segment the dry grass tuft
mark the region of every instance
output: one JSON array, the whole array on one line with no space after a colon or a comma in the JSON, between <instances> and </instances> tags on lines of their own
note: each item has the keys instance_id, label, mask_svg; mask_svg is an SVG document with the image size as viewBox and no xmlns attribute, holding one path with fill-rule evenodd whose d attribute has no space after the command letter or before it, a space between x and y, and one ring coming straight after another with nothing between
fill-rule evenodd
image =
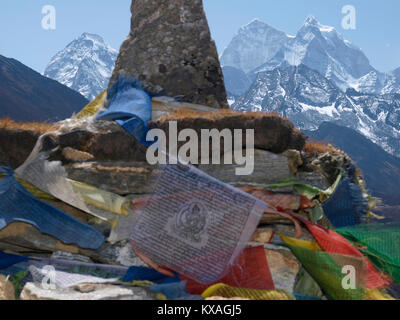
<instances>
[{"instance_id":1,"label":"dry grass tuft","mask_svg":"<svg viewBox=\"0 0 400 320\"><path fill-rule=\"evenodd\" d=\"M235 111L227 109L221 109L214 112L205 112L195 111L191 109L187 108L180 108L182 109L177 109L173 112L157 120L161 122L170 121L177 121L187 119L197 119L218 120L225 117L230 117L230 116L234 117L241 116L247 118L255 118L276 117L287 120L287 119L281 116L275 112L270 113L260 112L245 112Z\"/></svg>"},{"instance_id":2,"label":"dry grass tuft","mask_svg":"<svg viewBox=\"0 0 400 320\"><path fill-rule=\"evenodd\" d=\"M51 123L29 122L17 122L9 118L3 118L1 119L0 120L0 129L16 130L20 130L31 131L39 133L44 133L52 129L56 129L58 125Z\"/></svg>"},{"instance_id":3,"label":"dry grass tuft","mask_svg":"<svg viewBox=\"0 0 400 320\"><path fill-rule=\"evenodd\" d=\"M316 141L309 141L311 142L307 142L304 148L304 151L308 154L306 155L311 155L327 153L327 152L338 155L345 153L343 151L336 148L330 144L324 143L326 142Z\"/></svg>"}]
</instances>

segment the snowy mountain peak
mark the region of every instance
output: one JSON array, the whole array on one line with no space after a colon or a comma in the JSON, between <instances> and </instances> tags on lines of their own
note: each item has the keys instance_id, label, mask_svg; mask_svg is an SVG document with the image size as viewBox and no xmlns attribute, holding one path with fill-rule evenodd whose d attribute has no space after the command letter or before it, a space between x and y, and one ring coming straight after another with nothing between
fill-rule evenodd
<instances>
[{"instance_id":1,"label":"snowy mountain peak","mask_svg":"<svg viewBox=\"0 0 400 320\"><path fill-rule=\"evenodd\" d=\"M224 51L220 59L222 65L225 66L233 67L246 73L253 70L273 57L279 50L290 38L287 34L272 27L259 19L255 19L239 29L239 31Z\"/></svg>"},{"instance_id":2,"label":"snowy mountain peak","mask_svg":"<svg viewBox=\"0 0 400 320\"><path fill-rule=\"evenodd\" d=\"M333 122L339 121L342 125L354 129L381 146L388 152L396 156L400 156L400 125L398 120L400 116L400 100L397 94L374 95L370 94L364 94L353 89L344 92L320 73L301 63L299 66L286 66L258 73L254 81L246 92L237 98L232 108L236 110L247 111L254 111L277 112L293 121L301 130L316 130L320 124L326 121ZM371 74L371 79L378 76Z\"/></svg>"},{"instance_id":3,"label":"snowy mountain peak","mask_svg":"<svg viewBox=\"0 0 400 320\"><path fill-rule=\"evenodd\" d=\"M310 15L311 16L308 16L303 25L299 31L299 33L304 32L304 30L308 30L312 29L317 30L322 33L327 33L334 32L340 37L341 37L339 33L336 31L334 27L329 26L321 24L314 16Z\"/></svg>"},{"instance_id":4,"label":"snowy mountain peak","mask_svg":"<svg viewBox=\"0 0 400 320\"><path fill-rule=\"evenodd\" d=\"M313 16L309 16L294 38L291 39L285 43L273 58L253 71L254 74L287 65L298 65L303 64L325 76L344 91L348 88L358 86L358 80L370 73L376 71L370 64L368 59L361 50L344 39L333 27L323 25Z\"/></svg>"},{"instance_id":5,"label":"snowy mountain peak","mask_svg":"<svg viewBox=\"0 0 400 320\"><path fill-rule=\"evenodd\" d=\"M57 81L79 92L88 99L92 100L102 91L106 88L113 69L118 54L117 50L110 47L101 36L84 32L81 36L74 40L52 58L44 73L44 75Z\"/></svg>"},{"instance_id":6,"label":"snowy mountain peak","mask_svg":"<svg viewBox=\"0 0 400 320\"><path fill-rule=\"evenodd\" d=\"M315 16L311 15L309 15L306 19L304 23L304 26L320 26L320 24L318 20L317 20Z\"/></svg>"},{"instance_id":7,"label":"snowy mountain peak","mask_svg":"<svg viewBox=\"0 0 400 320\"><path fill-rule=\"evenodd\" d=\"M255 18L250 21L250 22L240 28L243 29L244 29L250 26L255 25L267 25L266 23L259 18Z\"/></svg>"},{"instance_id":8,"label":"snowy mountain peak","mask_svg":"<svg viewBox=\"0 0 400 320\"><path fill-rule=\"evenodd\" d=\"M269 28L273 28L265 22L258 18L255 18L248 23L239 28L239 32L245 32L254 29L260 29L260 28L264 29Z\"/></svg>"},{"instance_id":9,"label":"snowy mountain peak","mask_svg":"<svg viewBox=\"0 0 400 320\"><path fill-rule=\"evenodd\" d=\"M96 42L105 43L104 39L101 36L94 34L84 32L78 39L79 40L90 40L94 42Z\"/></svg>"}]
</instances>

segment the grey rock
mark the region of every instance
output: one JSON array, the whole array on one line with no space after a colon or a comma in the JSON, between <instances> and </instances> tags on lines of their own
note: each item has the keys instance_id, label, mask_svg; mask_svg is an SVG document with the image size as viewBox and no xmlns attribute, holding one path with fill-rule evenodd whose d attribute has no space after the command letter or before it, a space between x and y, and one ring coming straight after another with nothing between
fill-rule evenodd
<instances>
[{"instance_id":1,"label":"grey rock","mask_svg":"<svg viewBox=\"0 0 400 320\"><path fill-rule=\"evenodd\" d=\"M287 251L281 250L272 250L266 249L266 255L272 278L274 282L275 289L280 290L288 290L289 292L293 292L297 275L300 269L301 264L292 253Z\"/></svg>"},{"instance_id":2,"label":"grey rock","mask_svg":"<svg viewBox=\"0 0 400 320\"><path fill-rule=\"evenodd\" d=\"M152 192L154 183L160 171L159 167L150 165L146 162L90 162L92 163L87 163L67 165L65 168L68 174L68 177L74 180L82 182L87 184L96 186L103 190L123 195L130 194L147 194Z\"/></svg>"},{"instance_id":3,"label":"grey rock","mask_svg":"<svg viewBox=\"0 0 400 320\"><path fill-rule=\"evenodd\" d=\"M235 169L244 167L244 165L238 165L234 164L230 165L200 165L199 169L209 174L217 179L235 186L264 186L275 183L292 176L289 166L289 162L287 157L262 150L254 149L254 170L252 174L246 176L240 176L235 174ZM224 155L221 158L221 163L223 163Z\"/></svg>"},{"instance_id":4,"label":"grey rock","mask_svg":"<svg viewBox=\"0 0 400 320\"><path fill-rule=\"evenodd\" d=\"M161 2L157 0L133 0L131 8L132 13L131 28L130 34L122 45L109 86L122 75L133 77L141 81L145 89L154 94L176 97L183 101L211 106L217 108L228 108L228 106L222 73L215 44L211 37L210 31L203 7L202 0L166 0Z\"/></svg>"},{"instance_id":5,"label":"grey rock","mask_svg":"<svg viewBox=\"0 0 400 320\"><path fill-rule=\"evenodd\" d=\"M123 195L130 194L143 196L153 193L154 185L162 169L162 166L154 166L144 162L93 162L89 163L77 163L65 166L69 178L78 181L97 186L101 189ZM289 166L289 162L287 157L262 150L255 149L254 152L254 169L253 173L247 176L237 176L234 169L244 167L244 165L213 164L207 165L199 165L199 169L213 177L231 185L238 186L265 186L293 176ZM224 154L221 157L221 163L224 163ZM293 189L283 189L290 192Z\"/></svg>"}]
</instances>

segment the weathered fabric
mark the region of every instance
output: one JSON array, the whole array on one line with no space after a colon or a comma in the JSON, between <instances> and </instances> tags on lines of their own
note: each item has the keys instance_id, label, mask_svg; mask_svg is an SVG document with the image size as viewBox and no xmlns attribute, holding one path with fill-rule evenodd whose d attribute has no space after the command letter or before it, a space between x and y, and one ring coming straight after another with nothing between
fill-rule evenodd
<instances>
[{"instance_id":1,"label":"weathered fabric","mask_svg":"<svg viewBox=\"0 0 400 320\"><path fill-rule=\"evenodd\" d=\"M387 274L398 284L400 284L400 223L390 223L388 224L368 224L338 229L337 232L353 243L366 247L362 250L377 268L383 271Z\"/></svg>"},{"instance_id":2,"label":"weathered fabric","mask_svg":"<svg viewBox=\"0 0 400 320\"><path fill-rule=\"evenodd\" d=\"M318 284L327 296L329 298L333 300L363 300L366 296L366 285L365 283L367 272L366 266L362 258L326 252L322 251L317 243L292 238L281 235L281 237L294 254L299 260L310 275ZM356 269L356 288L344 289L342 282L345 274L341 273L344 267L350 265Z\"/></svg>"},{"instance_id":3,"label":"weathered fabric","mask_svg":"<svg viewBox=\"0 0 400 320\"><path fill-rule=\"evenodd\" d=\"M149 287L149 290L155 292L160 293L166 296L167 299L174 299L172 300L181 299L182 299L191 295L186 291L186 283L182 281L178 281L180 282L173 282L158 284L153 285Z\"/></svg>"},{"instance_id":4,"label":"weathered fabric","mask_svg":"<svg viewBox=\"0 0 400 320\"><path fill-rule=\"evenodd\" d=\"M1 252L0 253L0 270L8 268L12 266L21 262L25 262L28 261L28 258L23 256L17 255L8 254Z\"/></svg>"},{"instance_id":5,"label":"weathered fabric","mask_svg":"<svg viewBox=\"0 0 400 320\"><path fill-rule=\"evenodd\" d=\"M133 227L131 237L135 251L147 257L159 265L170 269L204 284L211 283L223 277L229 265L234 265L238 256L247 245L257 226L263 213L268 205L261 201L245 193L211 177L192 166L180 163L176 165L168 165L163 168L155 185L153 194L142 208L137 221Z\"/></svg>"},{"instance_id":6,"label":"weathered fabric","mask_svg":"<svg viewBox=\"0 0 400 320\"><path fill-rule=\"evenodd\" d=\"M278 182L279 183L272 184L267 186L268 189L275 189L287 187L294 187L298 193L307 197L311 200L315 198L315 197L319 197L322 202L326 201L329 197L333 194L342 178L342 174L339 174L334 184L326 190L322 190L316 187L311 186L303 183L298 182L295 178L288 178Z\"/></svg>"},{"instance_id":7,"label":"weathered fabric","mask_svg":"<svg viewBox=\"0 0 400 320\"><path fill-rule=\"evenodd\" d=\"M346 255L363 259L367 268L366 288L371 289L376 289L385 287L390 283L390 279L386 276L378 271L367 257L366 257L354 246L345 238L336 232L313 223L303 218L292 215L305 224L316 240L321 248L326 252L332 254Z\"/></svg>"},{"instance_id":8,"label":"weathered fabric","mask_svg":"<svg viewBox=\"0 0 400 320\"><path fill-rule=\"evenodd\" d=\"M97 97L82 109L76 116L79 119L84 119L93 116L97 113L104 107L104 103L106 102L107 94L107 90L102 91Z\"/></svg>"},{"instance_id":9,"label":"weathered fabric","mask_svg":"<svg viewBox=\"0 0 400 320\"><path fill-rule=\"evenodd\" d=\"M224 277L210 284L202 284L180 275L181 279L187 282L187 291L192 294L201 294L209 287L214 284L221 283L234 287L264 290L273 290L275 289L272 277L265 254L265 250L263 246L256 247L247 247L240 255L235 265L229 267L229 269Z\"/></svg>"},{"instance_id":10,"label":"weathered fabric","mask_svg":"<svg viewBox=\"0 0 400 320\"><path fill-rule=\"evenodd\" d=\"M103 245L105 238L93 228L84 224L56 208L35 198L26 191L19 182L14 179L11 167L0 167L0 173L6 173L5 178L0 183L0 230L13 222L23 222L28 223L38 228L42 233L50 235L60 240L66 244L75 244L82 248L93 249L97 249Z\"/></svg>"},{"instance_id":11,"label":"weathered fabric","mask_svg":"<svg viewBox=\"0 0 400 320\"><path fill-rule=\"evenodd\" d=\"M152 110L151 98L145 91L140 88L140 84L135 79L128 79L124 77L120 77L112 86L108 92L108 107L106 111L98 115L97 120L114 120L130 134L140 142L146 145L149 145L146 140L146 136L149 129L147 123L151 120Z\"/></svg>"},{"instance_id":12,"label":"weathered fabric","mask_svg":"<svg viewBox=\"0 0 400 320\"><path fill-rule=\"evenodd\" d=\"M331 197L323 204L323 208L325 215L335 228L339 228L347 226L353 226L358 224L361 222L362 218L368 211L368 200L363 197L363 193L360 187L352 183L348 177L345 177L340 183Z\"/></svg>"},{"instance_id":13,"label":"weathered fabric","mask_svg":"<svg viewBox=\"0 0 400 320\"><path fill-rule=\"evenodd\" d=\"M212 286L203 292L202 297L204 298L215 297L234 298L238 297L245 298L252 300L296 300L292 294L284 290L260 290L243 288L239 288L231 287L227 285L223 284L217 284Z\"/></svg>"},{"instance_id":14,"label":"weathered fabric","mask_svg":"<svg viewBox=\"0 0 400 320\"><path fill-rule=\"evenodd\" d=\"M177 282L181 281L177 275L173 277L169 277L153 269L149 268L133 266L134 267L130 267L124 276L123 279L124 282L143 281L149 281L157 284L161 284Z\"/></svg>"}]
</instances>

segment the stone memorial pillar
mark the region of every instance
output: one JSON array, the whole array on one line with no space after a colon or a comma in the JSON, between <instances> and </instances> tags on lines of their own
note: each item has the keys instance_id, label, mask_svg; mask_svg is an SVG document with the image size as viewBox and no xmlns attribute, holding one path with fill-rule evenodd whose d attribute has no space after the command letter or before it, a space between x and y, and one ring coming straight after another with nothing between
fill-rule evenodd
<instances>
[{"instance_id":1,"label":"stone memorial pillar","mask_svg":"<svg viewBox=\"0 0 400 320\"><path fill-rule=\"evenodd\" d=\"M146 90L153 94L170 96L182 101L187 102L206 105L217 108L228 108L225 86L215 44L211 37L210 31L201 0L132 0L131 11L132 11L131 30L129 36L122 45L110 83L116 80L121 74L139 79Z\"/></svg>"}]
</instances>

